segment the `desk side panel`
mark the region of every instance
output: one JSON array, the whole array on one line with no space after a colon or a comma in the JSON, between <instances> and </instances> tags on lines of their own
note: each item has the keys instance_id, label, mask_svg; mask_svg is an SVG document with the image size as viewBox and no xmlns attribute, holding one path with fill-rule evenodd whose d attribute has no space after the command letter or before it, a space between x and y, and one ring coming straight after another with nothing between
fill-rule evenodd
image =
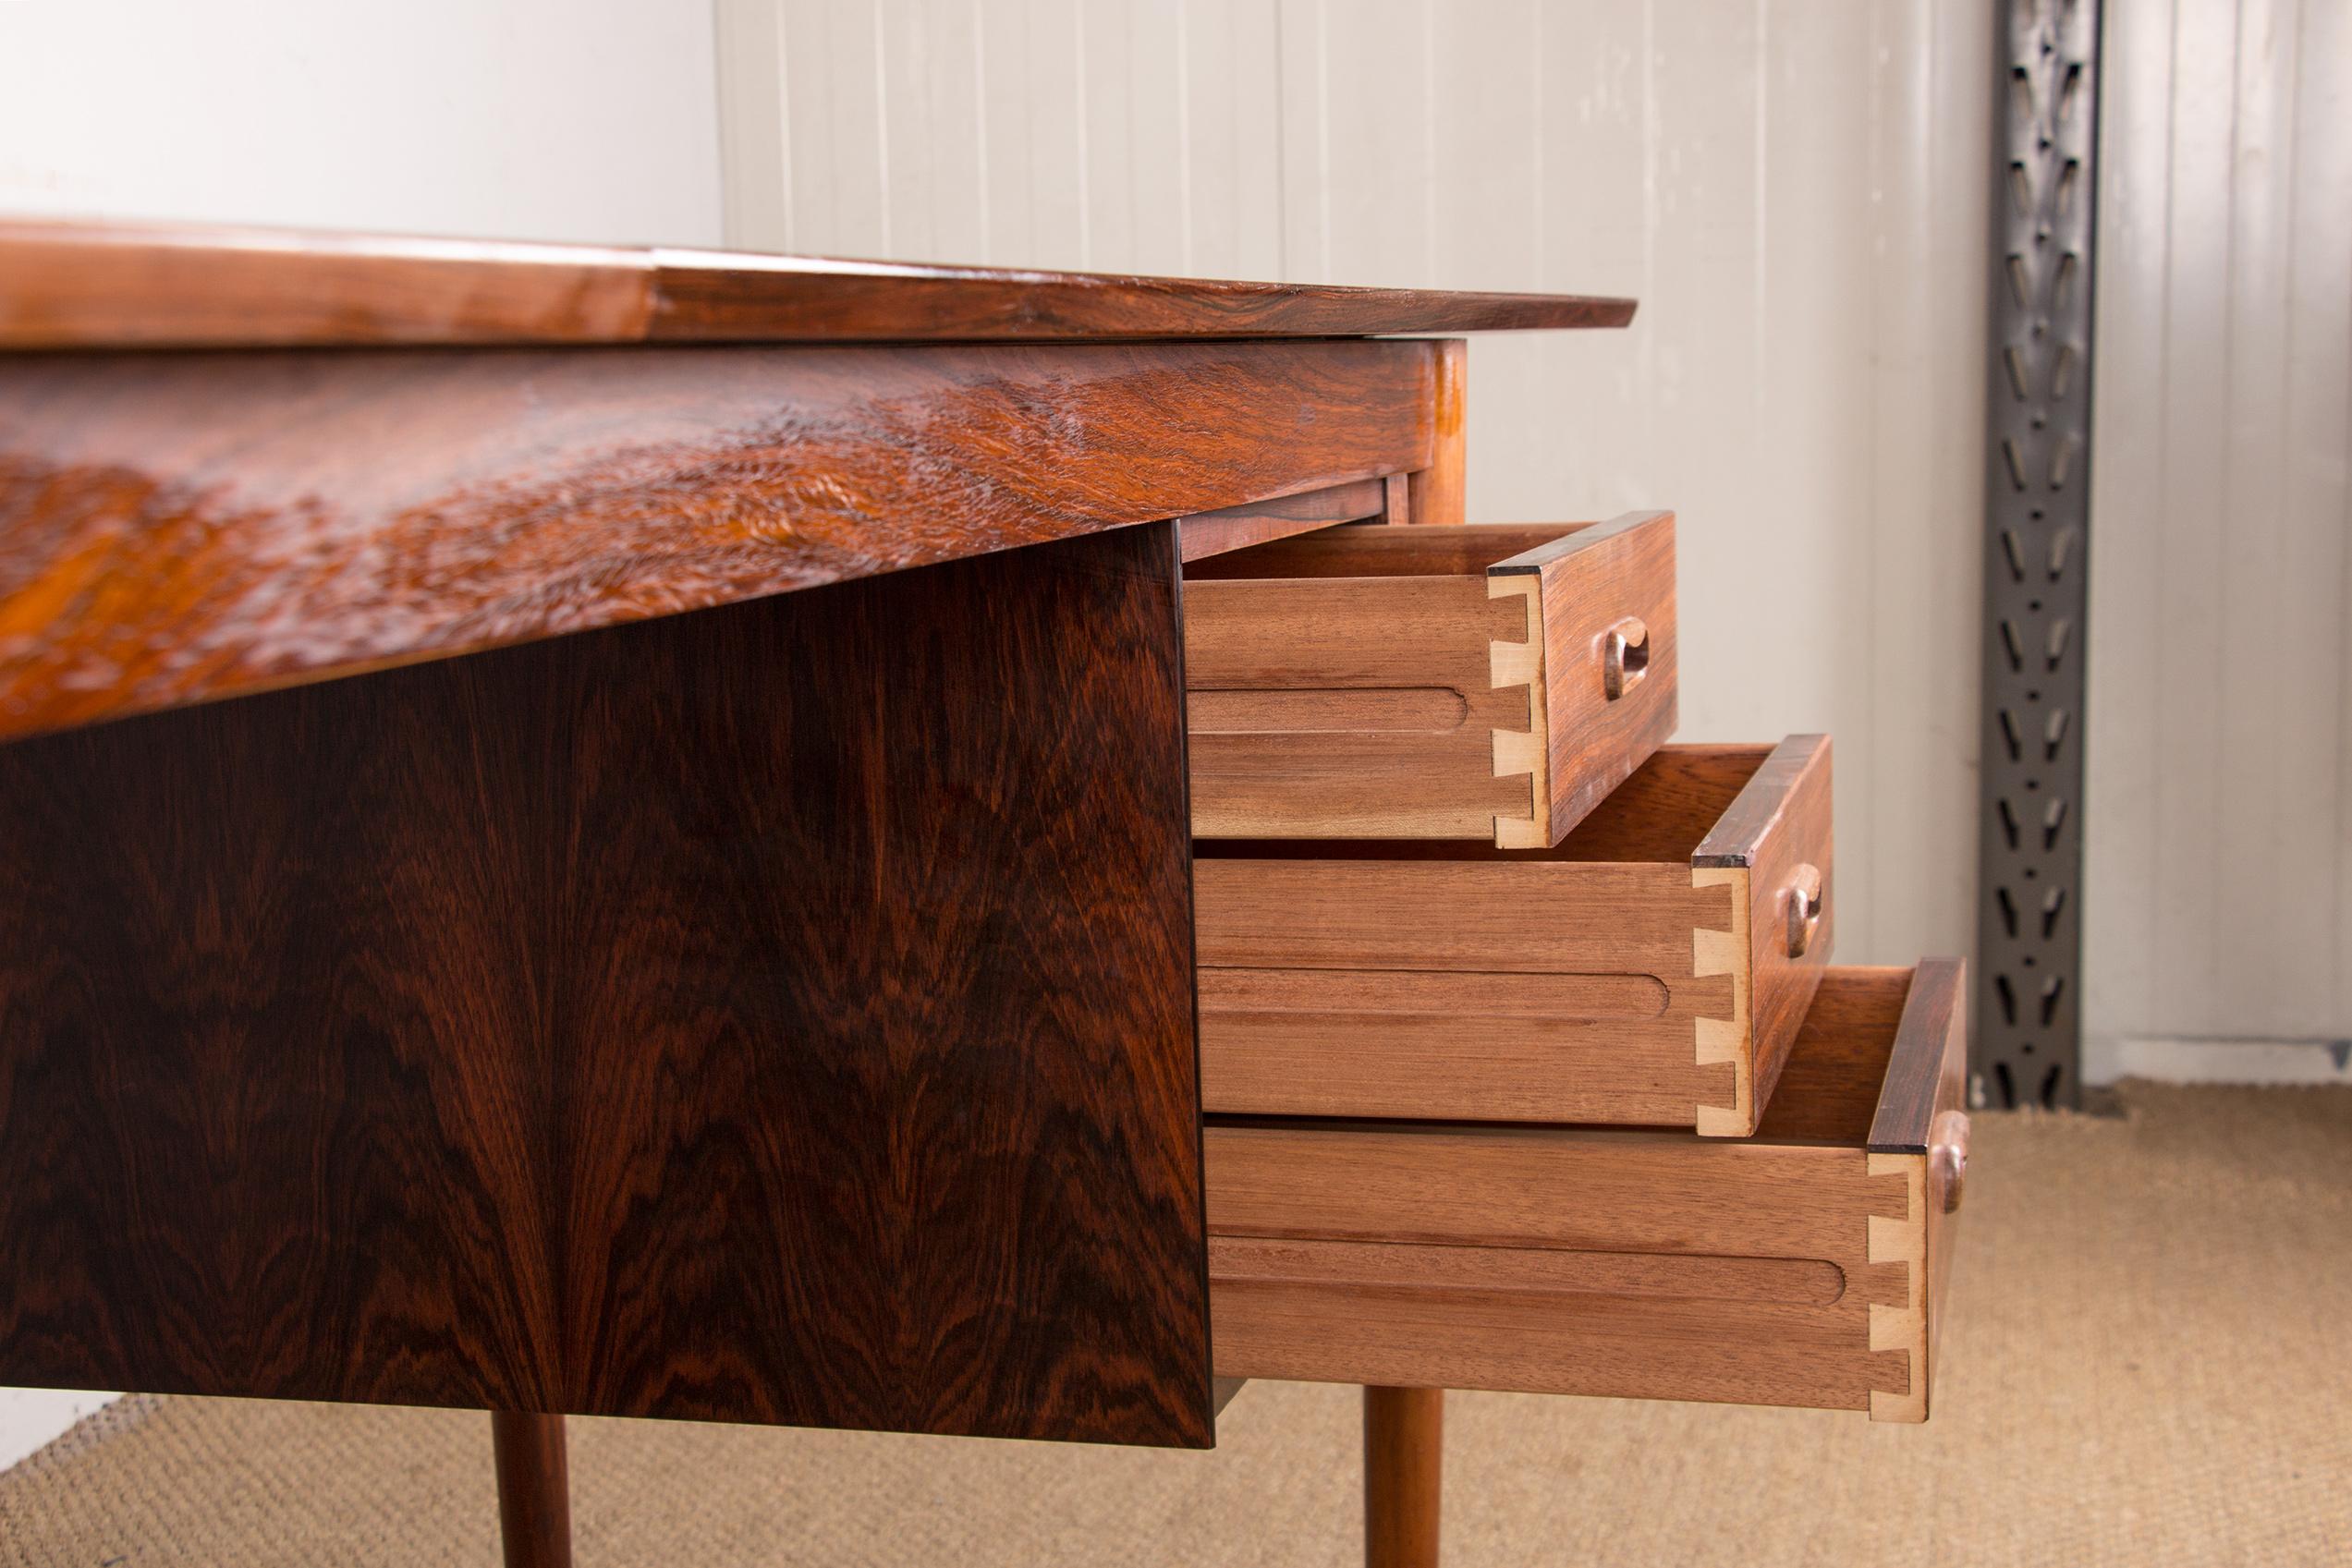
<instances>
[{"instance_id":1,"label":"desk side panel","mask_svg":"<svg viewBox=\"0 0 2352 1568\"><path fill-rule=\"evenodd\" d=\"M0 1382L1202 1445L1211 1432L1176 542L1161 523L788 596L126 721L0 747Z\"/></svg>"}]
</instances>

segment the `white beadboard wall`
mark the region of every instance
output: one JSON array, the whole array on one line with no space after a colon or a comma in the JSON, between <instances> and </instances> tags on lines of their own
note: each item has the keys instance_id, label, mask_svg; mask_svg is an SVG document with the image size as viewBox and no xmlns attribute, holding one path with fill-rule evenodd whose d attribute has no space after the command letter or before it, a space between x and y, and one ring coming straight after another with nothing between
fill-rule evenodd
<instances>
[{"instance_id":1,"label":"white beadboard wall","mask_svg":"<svg viewBox=\"0 0 2352 1568\"><path fill-rule=\"evenodd\" d=\"M1478 338L1470 350L1468 506L1474 520L1576 518L1662 504L1680 513L1684 737L1744 740L1821 728L1837 736L1839 955L1888 962L1966 950L1973 938L1984 178L1991 23L1980 8L1933 0L1683 5L1670 0L915 0L866 6L819 0L718 0L727 229L736 244L814 253L1343 282L1627 293L1643 302L1629 332Z\"/></svg>"},{"instance_id":2,"label":"white beadboard wall","mask_svg":"<svg viewBox=\"0 0 2352 1568\"><path fill-rule=\"evenodd\" d=\"M2086 957L2087 1060L2114 1071L2150 1066L2194 1076L2344 1076L2344 1061L2327 1045L2352 1036L2352 497L2347 486L2352 367L2352 0L2132 0L2106 10L2089 655Z\"/></svg>"}]
</instances>

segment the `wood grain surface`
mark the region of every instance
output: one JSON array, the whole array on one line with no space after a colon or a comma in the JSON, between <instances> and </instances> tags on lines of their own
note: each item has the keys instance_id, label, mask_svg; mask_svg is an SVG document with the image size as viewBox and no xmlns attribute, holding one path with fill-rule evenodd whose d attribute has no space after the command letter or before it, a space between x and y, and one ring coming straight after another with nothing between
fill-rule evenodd
<instances>
[{"instance_id":1,"label":"wood grain surface","mask_svg":"<svg viewBox=\"0 0 2352 1568\"><path fill-rule=\"evenodd\" d=\"M1187 658L1196 833L1206 837L1476 838L1512 847L1552 845L1672 732L1676 713L1673 517L1649 513L1605 524L1485 525L1437 529L1366 523L1303 534L1206 560L1188 575ZM1618 701L1603 697L1600 658L1605 632L1630 616L1652 624L1648 671Z\"/></svg>"},{"instance_id":2,"label":"wood grain surface","mask_svg":"<svg viewBox=\"0 0 2352 1568\"><path fill-rule=\"evenodd\" d=\"M1898 966L1837 966L1837 983L1818 989L1756 1136L1774 1142L1832 1141L1868 1148L1879 1105L1902 1100L1899 1090L1889 1100L1892 1050L1915 978L1914 968Z\"/></svg>"},{"instance_id":3,"label":"wood grain surface","mask_svg":"<svg viewBox=\"0 0 2352 1568\"><path fill-rule=\"evenodd\" d=\"M1756 1128L1830 949L1827 920L1801 961L1788 958L1773 917L1785 865L1803 858L1829 867L1828 750L1821 737L1798 737L1780 748L1663 747L1555 848L1520 852L1465 842L1199 841L1196 860L1203 1106L1225 1113L1696 1126L1711 1136L1742 1137ZM1755 867L1697 868L1693 856L1737 807Z\"/></svg>"},{"instance_id":4,"label":"wood grain surface","mask_svg":"<svg viewBox=\"0 0 2352 1568\"><path fill-rule=\"evenodd\" d=\"M1183 559L1188 565L1244 548L1345 523L1383 518L1390 505L1391 484L1395 476L1350 481L1345 484L1177 518Z\"/></svg>"},{"instance_id":5,"label":"wood grain surface","mask_svg":"<svg viewBox=\"0 0 2352 1568\"><path fill-rule=\"evenodd\" d=\"M1964 1106L1966 1011L1964 986L1965 966L1956 959L1922 960L1905 996L1905 1028L1923 1039L1963 1041L1956 1064L1951 1051L1913 1052L1891 1067L1869 1132L1869 1146L1874 1152L1926 1154L1936 1112Z\"/></svg>"},{"instance_id":6,"label":"wood grain surface","mask_svg":"<svg viewBox=\"0 0 2352 1568\"><path fill-rule=\"evenodd\" d=\"M1175 541L1166 523L0 746L0 1382L1203 1445L1210 1433Z\"/></svg>"},{"instance_id":7,"label":"wood grain surface","mask_svg":"<svg viewBox=\"0 0 2352 1568\"><path fill-rule=\"evenodd\" d=\"M1808 1011L1834 948L1835 930L1832 747L1826 735L1788 736L1769 753L1692 856L1695 882L1712 872L1736 871L1746 900L1744 964L1748 989L1748 1073L1732 1136L1750 1131L1772 1097L1788 1049ZM1801 953L1792 953L1788 938L1791 902L1809 882L1819 887L1819 913Z\"/></svg>"},{"instance_id":8,"label":"wood grain surface","mask_svg":"<svg viewBox=\"0 0 2352 1568\"><path fill-rule=\"evenodd\" d=\"M1783 1112L1795 1136L1712 1140L1689 1134L1573 1129L1213 1122L1206 1150L1216 1363L1220 1375L1870 1409L1879 1393L1907 1396L1910 1351L1875 1348L1878 1318L1914 1300L1916 1271L1907 1260L1876 1261L1873 1233L1913 1213L1906 1175L1872 1173L1866 1137L1881 1088L1911 1076L1915 1057L1941 1059L1946 1041L1903 1011L1908 971L1830 971L1800 1037L1781 1098L1800 1083L1819 1089L1821 1104Z\"/></svg>"},{"instance_id":9,"label":"wood grain surface","mask_svg":"<svg viewBox=\"0 0 2352 1568\"><path fill-rule=\"evenodd\" d=\"M1371 1386L1363 1390L1364 1568L1439 1568L1443 1477L1444 1392L1440 1389Z\"/></svg>"},{"instance_id":10,"label":"wood grain surface","mask_svg":"<svg viewBox=\"0 0 2352 1568\"><path fill-rule=\"evenodd\" d=\"M1408 470L1431 461L1435 345L1342 342L1238 345L0 357L0 738L365 669L664 614Z\"/></svg>"},{"instance_id":11,"label":"wood grain surface","mask_svg":"<svg viewBox=\"0 0 2352 1568\"><path fill-rule=\"evenodd\" d=\"M1490 644L1528 636L1523 611L1489 599L1482 571L1460 575L1188 580L1186 641L1194 826L1200 836L1468 837L1492 841L1497 818L1526 818L1532 808L1529 778L1495 776L1494 732L1528 728L1526 687L1495 690L1490 678Z\"/></svg>"},{"instance_id":12,"label":"wood grain surface","mask_svg":"<svg viewBox=\"0 0 2352 1568\"><path fill-rule=\"evenodd\" d=\"M179 225L18 222L0 223L0 350L148 346L308 346L678 342L873 342L1359 336L1627 325L1633 301L1592 297L1289 285L1019 271L661 249L623 249Z\"/></svg>"},{"instance_id":13,"label":"wood grain surface","mask_svg":"<svg viewBox=\"0 0 2352 1568\"><path fill-rule=\"evenodd\" d=\"M492 1413L494 1464L498 1495L502 1555L505 1568L573 1568L566 1422L564 1416L500 1411Z\"/></svg>"},{"instance_id":14,"label":"wood grain surface","mask_svg":"<svg viewBox=\"0 0 2352 1568\"><path fill-rule=\"evenodd\" d=\"M1410 475L1408 522L1420 525L1458 525L1466 521L1467 419L1467 344L1453 339L1438 345L1436 399L1435 449L1431 464ZM1596 322L1592 324L1626 324L1618 322ZM1628 304L1624 322L1630 322L1631 310Z\"/></svg>"},{"instance_id":15,"label":"wood grain surface","mask_svg":"<svg viewBox=\"0 0 2352 1568\"><path fill-rule=\"evenodd\" d=\"M1678 719L1675 520L1672 512L1636 512L1579 529L1496 563L1488 569L1490 593L1499 596L1531 580L1536 618L1527 640L1541 627L1542 659L1531 697L1535 746L1525 760L1532 768L1534 813L1525 827L1498 820L1495 843L1524 849L1554 845L1674 734ZM1630 619L1645 630L1639 675L1615 699L1608 697L1601 675L1607 634Z\"/></svg>"},{"instance_id":16,"label":"wood grain surface","mask_svg":"<svg viewBox=\"0 0 2352 1568\"><path fill-rule=\"evenodd\" d=\"M1909 1186L1912 1203L1902 1225L1882 1222L1873 1236L1874 1257L1900 1258L1910 1270L1911 1290L1903 1305L1880 1310L1873 1324L1873 1347L1902 1351L1913 1370L1907 1387L1873 1395L1873 1419L1918 1422L1929 1418L1944 1299L1957 1232L1968 1136L1966 976L1960 960L1923 960L1906 997L1900 1031L1919 1048L1896 1052L1870 1128L1872 1171L1903 1175ZM1945 1159L1956 1148L1960 1164Z\"/></svg>"},{"instance_id":17,"label":"wood grain surface","mask_svg":"<svg viewBox=\"0 0 2352 1568\"><path fill-rule=\"evenodd\" d=\"M1496 524L1420 529L1396 527L1332 527L1256 545L1245 552L1187 564L1187 586L1202 582L1298 578L1399 578L1483 575L1495 561L1558 541L1583 523Z\"/></svg>"}]
</instances>

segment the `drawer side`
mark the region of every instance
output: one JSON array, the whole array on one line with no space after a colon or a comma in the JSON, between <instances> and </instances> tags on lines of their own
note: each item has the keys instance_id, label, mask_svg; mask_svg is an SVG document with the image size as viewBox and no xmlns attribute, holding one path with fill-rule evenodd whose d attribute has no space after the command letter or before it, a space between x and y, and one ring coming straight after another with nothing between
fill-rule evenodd
<instances>
[{"instance_id":1,"label":"drawer side","mask_svg":"<svg viewBox=\"0 0 2352 1568\"><path fill-rule=\"evenodd\" d=\"M1962 1058L1956 965L1919 968L1831 971L1799 1033L1770 1136L1737 1140L1608 1129L1310 1124L1211 1124L1204 1143L1215 1367L1219 1375L1846 1408L1886 1419L1923 1419L1957 1174L1930 1130L1956 1112ZM1873 1125L1910 1141L1880 1149Z\"/></svg>"},{"instance_id":2,"label":"drawer side","mask_svg":"<svg viewBox=\"0 0 2352 1568\"><path fill-rule=\"evenodd\" d=\"M1203 837L1489 837L1496 816L1528 814L1530 783L1493 773L1495 730L1527 727L1525 693L1493 687L1489 645L1526 635L1510 606L1491 602L1479 577L1399 577L1208 579L1187 584L1185 601L1189 750L1194 831Z\"/></svg>"},{"instance_id":3,"label":"drawer side","mask_svg":"<svg viewBox=\"0 0 2352 1568\"><path fill-rule=\"evenodd\" d=\"M1203 1108L1227 1113L1690 1125L1694 1104L1730 1100L1737 1062L1694 1052L1692 1040L1741 1016L1744 965L1694 974L1695 933L1737 927L1743 906L1724 887L1694 887L1686 865L1389 859L1336 856L1291 859L1198 858L1195 865Z\"/></svg>"},{"instance_id":4,"label":"drawer side","mask_svg":"<svg viewBox=\"0 0 2352 1568\"><path fill-rule=\"evenodd\" d=\"M1220 1375L1863 1409L1902 1373L1872 1350L1873 1325L1907 1299L1909 1273L1873 1257L1873 1227L1907 1212L1902 1188L1873 1173L1860 1149L1704 1142L1685 1135L1211 1128L1207 1146L1214 1364Z\"/></svg>"}]
</instances>

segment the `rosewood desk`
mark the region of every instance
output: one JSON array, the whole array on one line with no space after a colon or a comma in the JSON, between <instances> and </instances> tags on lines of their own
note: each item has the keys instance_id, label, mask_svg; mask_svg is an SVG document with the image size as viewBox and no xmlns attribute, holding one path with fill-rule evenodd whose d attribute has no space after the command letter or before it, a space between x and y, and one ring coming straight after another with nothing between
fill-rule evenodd
<instances>
[{"instance_id":1,"label":"rosewood desk","mask_svg":"<svg viewBox=\"0 0 2352 1568\"><path fill-rule=\"evenodd\" d=\"M567 1561L561 1418L588 1414L1208 1447L1222 1374L1366 1384L1369 1556L1384 1564L1433 1559L1439 1389L1462 1386L1809 1405L1922 1420L1965 1155L1958 966L1834 970L1829 740L1673 747L1676 708L1674 518L1464 527L1464 332L1624 325L1630 301L982 272L754 256L0 224L0 1383L460 1406L493 1411L510 1562Z\"/></svg>"},{"instance_id":2,"label":"rosewood desk","mask_svg":"<svg viewBox=\"0 0 2352 1568\"><path fill-rule=\"evenodd\" d=\"M973 271L687 252L21 224L0 226L0 1381L1202 1446L1213 1440L1178 584L1183 560L1349 518L1460 520L1463 346L1389 334L1623 325L1630 302Z\"/></svg>"}]
</instances>

